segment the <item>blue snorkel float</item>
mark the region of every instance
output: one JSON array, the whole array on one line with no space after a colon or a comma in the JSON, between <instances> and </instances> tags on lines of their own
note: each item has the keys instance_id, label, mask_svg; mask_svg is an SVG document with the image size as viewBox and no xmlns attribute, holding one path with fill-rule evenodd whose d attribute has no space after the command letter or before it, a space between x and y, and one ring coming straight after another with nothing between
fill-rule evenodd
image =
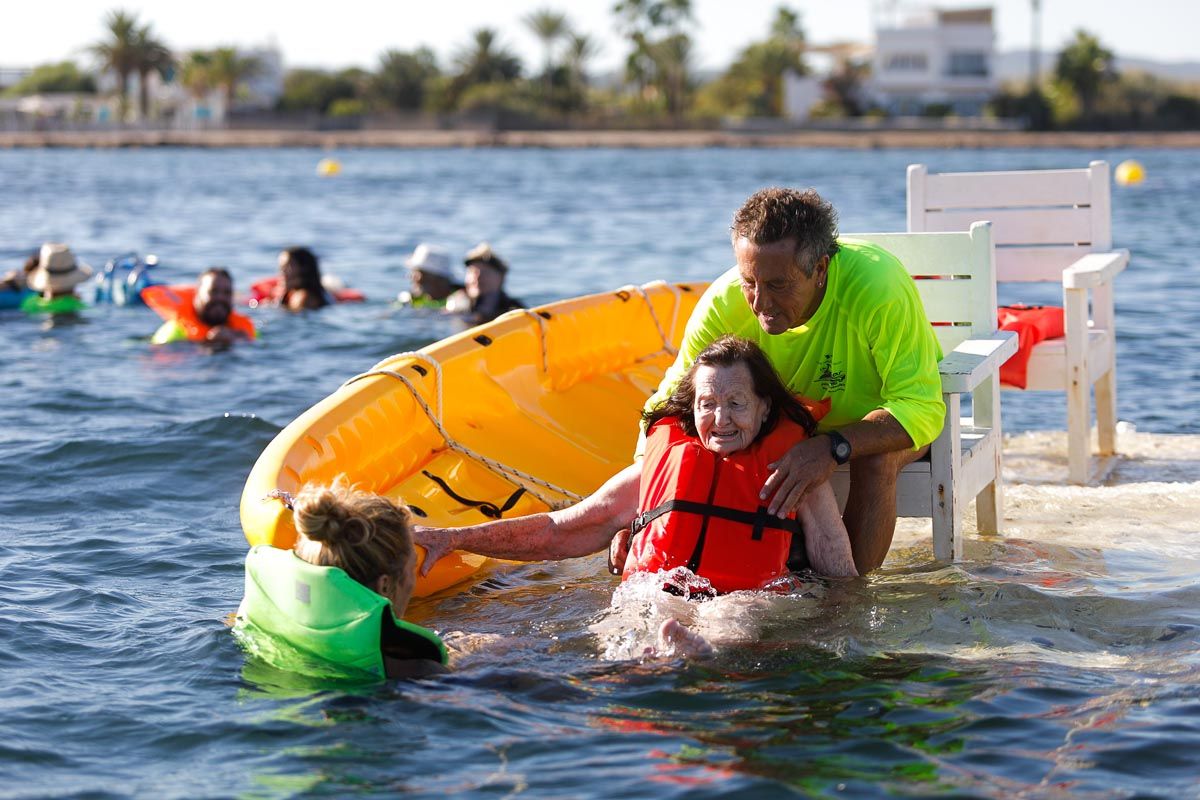
<instances>
[{"instance_id":1,"label":"blue snorkel float","mask_svg":"<svg viewBox=\"0 0 1200 800\"><path fill-rule=\"evenodd\" d=\"M159 264L156 255L149 255L143 260L135 253L128 253L110 260L106 263L95 284L94 304L108 304L122 306L142 306L141 291L148 286L162 283L154 279L151 271Z\"/></svg>"}]
</instances>

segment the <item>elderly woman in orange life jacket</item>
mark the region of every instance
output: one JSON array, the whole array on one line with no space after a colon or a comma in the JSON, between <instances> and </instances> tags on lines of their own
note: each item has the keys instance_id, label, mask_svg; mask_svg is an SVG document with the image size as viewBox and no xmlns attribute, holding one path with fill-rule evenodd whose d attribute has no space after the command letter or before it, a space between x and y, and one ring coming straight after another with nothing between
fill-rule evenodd
<instances>
[{"instance_id":1,"label":"elderly woman in orange life jacket","mask_svg":"<svg viewBox=\"0 0 1200 800\"><path fill-rule=\"evenodd\" d=\"M793 520L770 516L758 495L776 460L816 428L811 409L790 394L756 344L734 336L721 337L703 350L665 404L646 414L647 432L635 517L630 526L633 497L621 498L602 506L592 499L606 495L602 490L568 509L454 529L415 528L414 539L429 551L421 570L426 572L439 557L467 542L473 552L500 558L555 559L585 555L603 548L616 529L629 525L634 534L621 571L626 579L634 573L685 568L708 581L716 592L761 588L797 569L810 568L823 575L856 576L847 533L831 488L827 482L808 493ZM548 542L533 548L530 542Z\"/></svg>"}]
</instances>

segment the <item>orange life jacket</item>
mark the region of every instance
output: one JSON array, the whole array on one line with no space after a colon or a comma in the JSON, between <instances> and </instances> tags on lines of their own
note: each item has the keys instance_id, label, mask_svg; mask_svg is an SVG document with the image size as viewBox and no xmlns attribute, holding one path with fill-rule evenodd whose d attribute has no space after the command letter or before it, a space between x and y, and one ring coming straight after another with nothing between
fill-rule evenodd
<instances>
[{"instance_id":1,"label":"orange life jacket","mask_svg":"<svg viewBox=\"0 0 1200 800\"><path fill-rule=\"evenodd\" d=\"M184 328L190 341L205 341L211 327L200 320L194 308L195 287L188 285L152 285L143 289L141 296L143 301L166 321L176 321ZM249 338L256 338L256 332L252 321L246 317L231 311L226 323L228 327L244 334Z\"/></svg>"},{"instance_id":2,"label":"orange life jacket","mask_svg":"<svg viewBox=\"0 0 1200 800\"><path fill-rule=\"evenodd\" d=\"M770 471L767 467L806 435L802 427L783 415L772 432L749 447L725 457L707 450L696 437L688 436L673 417L659 421L648 431L640 486L639 515L632 527L635 534L623 572L624 579L637 572L654 572L683 566L709 581L717 592L757 589L786 574L793 535L800 533L800 524L793 516L783 520L768 514L758 495Z\"/></svg>"},{"instance_id":3,"label":"orange life jacket","mask_svg":"<svg viewBox=\"0 0 1200 800\"><path fill-rule=\"evenodd\" d=\"M257 280L251 284L249 296L247 300L250 306L256 306L273 301L279 289L281 278L278 274ZM362 291L348 287L344 287L333 291L325 290L331 302L363 302L367 299Z\"/></svg>"},{"instance_id":4,"label":"orange life jacket","mask_svg":"<svg viewBox=\"0 0 1200 800\"><path fill-rule=\"evenodd\" d=\"M1064 311L1062 307L1044 306L1010 305L998 307L998 329L1018 332L1018 351L1000 367L999 374L1002 383L1022 389L1026 388L1028 363L1034 346L1042 340L1064 337Z\"/></svg>"}]
</instances>

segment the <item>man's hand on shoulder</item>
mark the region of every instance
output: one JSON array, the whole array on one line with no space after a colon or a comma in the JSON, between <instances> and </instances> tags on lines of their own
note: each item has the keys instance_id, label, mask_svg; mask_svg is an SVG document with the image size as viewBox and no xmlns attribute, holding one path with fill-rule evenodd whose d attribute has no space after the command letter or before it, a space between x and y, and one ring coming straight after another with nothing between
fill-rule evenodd
<instances>
[{"instance_id":1,"label":"man's hand on shoulder","mask_svg":"<svg viewBox=\"0 0 1200 800\"><path fill-rule=\"evenodd\" d=\"M824 436L816 436L797 443L780 458L768 466L772 471L764 485L759 499L768 502L768 512L776 516L783 517L797 510L806 492L829 479L836 465L830 450L829 438Z\"/></svg>"}]
</instances>

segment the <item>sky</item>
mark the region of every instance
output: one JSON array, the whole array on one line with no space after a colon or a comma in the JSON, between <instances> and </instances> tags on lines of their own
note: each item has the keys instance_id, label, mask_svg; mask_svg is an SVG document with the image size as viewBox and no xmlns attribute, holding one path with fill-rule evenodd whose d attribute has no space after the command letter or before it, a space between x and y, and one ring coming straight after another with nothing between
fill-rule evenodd
<instances>
[{"instance_id":1,"label":"sky","mask_svg":"<svg viewBox=\"0 0 1200 800\"><path fill-rule=\"evenodd\" d=\"M229 45L250 47L274 42L283 52L285 65L330 68L353 66L373 68L385 49L411 50L423 45L433 48L444 67L478 27L493 27L500 32L501 41L520 55L532 72L542 61L540 45L521 21L532 11L545 8L565 12L576 29L600 41L602 50L592 63L593 73L618 69L627 49L614 28L613 0L336 0L332 2L283 2L279 0L206 0L200 3L161 0L0 0L0 67L23 67L69 59L90 61L86 47L104 37L103 16L114 7L136 12L172 48L179 51ZM1119 56L1169 61L1200 60L1196 31L1200 30L1200 0L1040 0L1042 12L1041 40L1044 51L1060 49L1080 26L1088 29ZM780 0L693 0L697 62L704 69L722 69L749 43L764 37ZM793 0L785 4L799 12L810 42L821 44L844 40L871 42L874 11L907 6L890 0ZM993 0L998 51L1027 49L1032 41L1031 0ZM988 6L987 0L942 0L937 6L951 8Z\"/></svg>"}]
</instances>

